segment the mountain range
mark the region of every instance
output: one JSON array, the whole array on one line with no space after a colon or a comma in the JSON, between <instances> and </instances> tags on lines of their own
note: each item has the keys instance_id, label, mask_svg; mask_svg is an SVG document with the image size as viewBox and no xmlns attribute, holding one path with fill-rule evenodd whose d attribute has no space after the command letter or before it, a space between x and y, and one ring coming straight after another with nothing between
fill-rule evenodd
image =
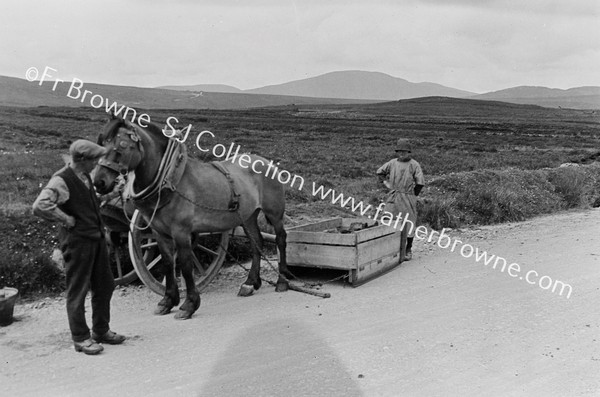
<instances>
[{"instance_id":1,"label":"mountain range","mask_svg":"<svg viewBox=\"0 0 600 397\"><path fill-rule=\"evenodd\" d=\"M580 87L564 90L533 86L521 86L482 94L478 94L429 82L415 83L379 72L355 71L339 71L276 85L270 85L252 89L244 90L228 85L220 85L204 84L189 86L165 86L157 88L199 92L216 92L285 95L319 98L334 98L388 101L433 96L487 100L493 100L521 104L532 104L547 107L561 107L581 109L595 109L600 108L600 87Z\"/></svg>"},{"instance_id":2,"label":"mountain range","mask_svg":"<svg viewBox=\"0 0 600 397\"><path fill-rule=\"evenodd\" d=\"M475 93L428 82L414 83L379 72L351 71L339 71L285 83L244 90L225 84L205 84L181 86L164 86L153 88L146 88L85 83L82 89L127 106L144 109L154 108L173 109L195 108L232 109L295 104L300 105L365 103L392 101L433 96L479 100L489 100L557 108L600 109L600 87L578 87L565 90L531 86L522 86L481 94ZM0 76L0 105L13 106L89 106L89 102L68 97L70 81L58 84L56 90L52 91L52 82L46 82L42 85L17 78Z\"/></svg>"},{"instance_id":3,"label":"mountain range","mask_svg":"<svg viewBox=\"0 0 600 397\"><path fill-rule=\"evenodd\" d=\"M406 80L378 72L354 71L341 71L328 73L314 77L298 80L276 85L270 85L252 89L244 90L228 85L221 85L205 84L189 86L162 86L156 88L176 90L194 91L262 94L295 96L323 98L358 99L384 101L430 96L444 96L460 98L475 95L471 92L456 89L433 83L412 83Z\"/></svg>"}]
</instances>

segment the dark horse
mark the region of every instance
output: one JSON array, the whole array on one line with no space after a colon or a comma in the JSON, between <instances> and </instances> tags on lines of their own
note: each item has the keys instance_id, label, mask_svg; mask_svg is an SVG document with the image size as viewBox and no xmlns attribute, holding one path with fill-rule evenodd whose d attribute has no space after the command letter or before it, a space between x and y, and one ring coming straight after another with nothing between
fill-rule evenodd
<instances>
[{"instance_id":1,"label":"dark horse","mask_svg":"<svg viewBox=\"0 0 600 397\"><path fill-rule=\"evenodd\" d=\"M286 234L283 224L285 201L283 185L276 180L265 175L267 161L257 156L251 155L253 167L245 168L231 162L205 163L187 155L184 145L173 138L168 138L157 124L150 123L144 128L121 118L112 117L97 142L110 150L100 161L94 176L94 184L101 195L111 191L119 173L135 179L130 187L134 205L140 211L155 233L160 251L171 267L165 274L166 291L156 310L155 314L166 314L179 303L179 293L174 270L175 264L180 270L186 285L186 298L175 317L181 319L190 318L200 305L200 296L193 279L193 237L194 233L223 232L242 225L251 242L253 255L251 269L246 280L240 288L239 295L248 296L261 287L260 270L260 251L262 247L262 237L256 220L261 209L268 222L274 227L279 255L279 276L276 287L277 291L286 291L289 285L284 275L288 275L285 252L286 248Z\"/></svg>"}]
</instances>

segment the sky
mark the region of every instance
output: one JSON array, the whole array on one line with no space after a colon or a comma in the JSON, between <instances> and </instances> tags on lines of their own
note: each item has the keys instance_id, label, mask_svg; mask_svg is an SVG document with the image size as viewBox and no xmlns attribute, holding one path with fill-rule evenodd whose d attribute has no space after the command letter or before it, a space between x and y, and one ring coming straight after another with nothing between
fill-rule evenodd
<instances>
[{"instance_id":1,"label":"sky","mask_svg":"<svg viewBox=\"0 0 600 397\"><path fill-rule=\"evenodd\" d=\"M524 85L566 89L581 86L600 86L600 0L412 0L350 1L332 0L245 0L102 0L71 1L61 0L2 0L0 7L0 75L24 78L28 67L52 67L56 77L69 82L74 76L85 82L146 87L167 85L222 84L248 89L306 78L341 70L360 70L381 72L413 82L431 82L477 93L483 93Z\"/></svg>"}]
</instances>

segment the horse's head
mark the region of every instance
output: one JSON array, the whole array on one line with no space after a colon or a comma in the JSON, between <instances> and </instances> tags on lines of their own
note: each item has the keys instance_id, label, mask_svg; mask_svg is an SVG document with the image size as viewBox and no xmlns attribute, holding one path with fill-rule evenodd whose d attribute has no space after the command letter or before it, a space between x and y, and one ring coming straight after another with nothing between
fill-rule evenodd
<instances>
[{"instance_id":1,"label":"horse's head","mask_svg":"<svg viewBox=\"0 0 600 397\"><path fill-rule=\"evenodd\" d=\"M144 156L144 150L140 140L140 137L136 131L136 126L124 119L112 117L104 131L98 136L97 143L105 148L109 149L106 155L100 159L94 173L93 183L100 194L105 194L112 191L119 174L124 175L133 170L139 165Z\"/></svg>"}]
</instances>

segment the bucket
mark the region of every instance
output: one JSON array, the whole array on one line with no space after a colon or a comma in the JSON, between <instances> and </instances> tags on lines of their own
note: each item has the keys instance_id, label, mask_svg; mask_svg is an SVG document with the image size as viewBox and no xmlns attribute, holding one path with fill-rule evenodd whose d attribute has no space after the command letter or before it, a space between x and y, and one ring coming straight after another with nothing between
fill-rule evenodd
<instances>
[{"instance_id":1,"label":"bucket","mask_svg":"<svg viewBox=\"0 0 600 397\"><path fill-rule=\"evenodd\" d=\"M13 319L14 306L18 296L18 290L14 288L6 287L1 289L0 290L0 326L7 326L13 323Z\"/></svg>"}]
</instances>

